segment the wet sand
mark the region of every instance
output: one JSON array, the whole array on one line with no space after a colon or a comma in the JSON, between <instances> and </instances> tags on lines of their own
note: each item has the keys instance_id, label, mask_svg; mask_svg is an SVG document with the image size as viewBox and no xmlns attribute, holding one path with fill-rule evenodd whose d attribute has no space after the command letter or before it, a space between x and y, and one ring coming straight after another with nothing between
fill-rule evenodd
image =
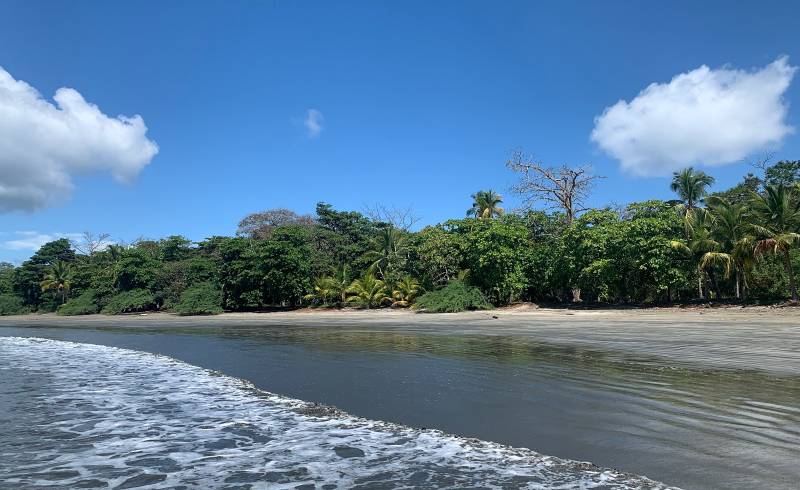
<instances>
[{"instance_id":1,"label":"wet sand","mask_svg":"<svg viewBox=\"0 0 800 490\"><path fill-rule=\"evenodd\" d=\"M154 313L111 316L101 315L65 317L52 314L0 317L0 326L29 327L189 327L196 328L209 327L270 326L332 328L344 331L394 331L443 335L490 335L517 336L545 343L669 358L672 362L697 364L717 368L766 371L774 374L800 375L800 308L751 307L747 308L669 308L606 310L541 309L501 310L447 314L425 314L402 310L308 310L262 313L227 313L219 315L183 317L166 313Z\"/></svg>"},{"instance_id":2,"label":"wet sand","mask_svg":"<svg viewBox=\"0 0 800 490\"><path fill-rule=\"evenodd\" d=\"M164 355L248 381L269 392L335 407L360 416L521 447L564 458L587 461L649 477L685 488L795 488L800 475L796 463L800 454L800 310L794 308L598 310L517 310L450 314L417 314L406 311L303 311L272 313L234 313L211 317L180 317L168 314L71 317L40 315L0 318L0 336L35 337L117 347Z\"/></svg>"}]
</instances>

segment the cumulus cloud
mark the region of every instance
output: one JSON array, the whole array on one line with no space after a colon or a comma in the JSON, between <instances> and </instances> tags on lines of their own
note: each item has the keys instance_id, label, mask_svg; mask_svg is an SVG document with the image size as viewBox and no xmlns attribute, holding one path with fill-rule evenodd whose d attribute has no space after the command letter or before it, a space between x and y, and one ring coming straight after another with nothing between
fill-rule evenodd
<instances>
[{"instance_id":1,"label":"cumulus cloud","mask_svg":"<svg viewBox=\"0 0 800 490\"><path fill-rule=\"evenodd\" d=\"M81 238L82 234L78 233L43 233L35 231L15 231L17 232L3 233L5 239L0 242L0 248L18 251L37 251L43 244L62 238L66 238L70 240L77 240Z\"/></svg>"},{"instance_id":2,"label":"cumulus cloud","mask_svg":"<svg viewBox=\"0 0 800 490\"><path fill-rule=\"evenodd\" d=\"M740 161L755 151L775 145L794 129L785 122L788 106L783 97L798 67L789 66L787 57L782 57L760 69L751 71L728 68L712 69L704 65L694 70L677 75L668 83L652 83L629 102L621 100L596 117L591 139L610 155L619 160L623 169L637 175L663 175L688 165L701 164L712 166Z\"/></svg>"},{"instance_id":3,"label":"cumulus cloud","mask_svg":"<svg viewBox=\"0 0 800 490\"><path fill-rule=\"evenodd\" d=\"M322 113L318 110L314 109L308 109L306 117L304 121L304 125L306 128L308 137L313 139L319 136L323 129L324 117Z\"/></svg>"},{"instance_id":4,"label":"cumulus cloud","mask_svg":"<svg viewBox=\"0 0 800 490\"><path fill-rule=\"evenodd\" d=\"M108 117L95 105L87 102L78 91L70 88L58 88L53 98L55 105L42 97L38 91L23 81L14 79L8 72L0 67L0 213L14 211L33 211L62 202L69 196L73 188L72 176L97 172L108 172L117 182L131 182L159 151L157 145L146 137L147 128L139 115Z\"/></svg>"}]
</instances>

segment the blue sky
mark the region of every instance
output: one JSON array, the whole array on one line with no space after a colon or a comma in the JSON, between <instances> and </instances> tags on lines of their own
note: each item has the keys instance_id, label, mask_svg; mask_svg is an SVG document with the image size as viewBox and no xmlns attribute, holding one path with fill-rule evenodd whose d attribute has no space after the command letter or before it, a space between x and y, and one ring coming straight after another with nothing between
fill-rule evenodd
<instances>
[{"instance_id":1,"label":"blue sky","mask_svg":"<svg viewBox=\"0 0 800 490\"><path fill-rule=\"evenodd\" d=\"M12 204L0 216L0 259L18 262L33 253L23 244L60 233L107 232L119 240L182 234L196 241L216 234L232 234L239 219L250 212L279 206L310 214L319 200L339 208L360 210L371 203L413 207L424 225L464 215L474 191L491 188L505 195L507 209L520 203L508 190L515 177L503 167L510 150L520 146L548 164L592 164L596 173L606 176L592 196L592 205L669 197L667 171L652 154L683 159L685 147L699 146L684 158L735 159L734 163L706 168L724 189L750 169L735 155L718 156L714 141L726 138L744 141L741 151L753 155L771 147L777 159L800 159L800 136L786 129L799 127L800 88L791 68L800 64L799 8L795 2L539 2L291 2L287 1L169 2L6 2L0 8L0 65L14 80L26 82L51 104L58 88L70 87L109 118L139 115L148 129L145 137L125 126L125 140L83 145L84 153L68 153L71 132L57 148L45 148L52 139L34 145L42 158L0 164L1 178L43 182L46 155L65 155L71 166L59 168L71 183L56 192L42 183L48 201L32 210ZM712 71L700 88L733 73L743 76L732 117L694 115L683 121L647 119L662 109L671 116L687 112L673 109L673 78L704 66ZM596 118L621 99L630 102L652 82L665 86L642 100L643 108L624 107L609 123L612 131L621 121L650 146L613 146L614 134L600 142L591 140ZM745 78L782 59L784 87L750 96L764 85ZM20 141L8 112L0 112L0 147ZM137 144L135 157L108 154L132 141ZM316 135L306 125L310 109L318 112ZM75 138L93 138L91 126L77 131ZM41 119L33 119L23 136L37 132ZM149 158L148 141L158 144L158 153ZM104 167L103 157L128 167ZM637 167L636 158L650 161L649 167Z\"/></svg>"}]
</instances>

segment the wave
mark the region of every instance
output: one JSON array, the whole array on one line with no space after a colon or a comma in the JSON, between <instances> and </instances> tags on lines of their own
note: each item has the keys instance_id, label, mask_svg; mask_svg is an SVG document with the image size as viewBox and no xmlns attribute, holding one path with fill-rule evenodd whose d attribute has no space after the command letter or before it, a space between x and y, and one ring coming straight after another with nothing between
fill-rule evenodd
<instances>
[{"instance_id":1,"label":"wave","mask_svg":"<svg viewBox=\"0 0 800 490\"><path fill-rule=\"evenodd\" d=\"M162 356L125 349L44 339L9 337L0 339L0 483L18 488L162 488L166 487L199 488L540 488L667 489L666 485L641 477L584 463L542 455L530 450L356 417L331 408L263 392L247 382Z\"/></svg>"}]
</instances>

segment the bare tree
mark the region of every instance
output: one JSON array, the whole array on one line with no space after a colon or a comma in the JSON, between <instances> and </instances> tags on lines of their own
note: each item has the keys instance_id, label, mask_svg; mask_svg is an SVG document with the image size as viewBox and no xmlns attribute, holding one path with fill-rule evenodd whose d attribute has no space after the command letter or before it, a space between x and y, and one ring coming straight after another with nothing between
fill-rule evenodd
<instances>
[{"instance_id":1,"label":"bare tree","mask_svg":"<svg viewBox=\"0 0 800 490\"><path fill-rule=\"evenodd\" d=\"M304 226L310 226L314 224L314 218L309 215L299 215L293 211L283 208L276 208L250 214L244 217L238 224L237 235L250 237L256 239L265 239L269 238L276 227L292 224Z\"/></svg>"},{"instance_id":2,"label":"bare tree","mask_svg":"<svg viewBox=\"0 0 800 490\"><path fill-rule=\"evenodd\" d=\"M544 202L548 208L564 210L568 224L582 211L587 210L585 203L597 180L605 177L591 174L591 166L587 165L576 167L570 167L565 164L558 167L547 167L528 156L524 155L521 150L515 150L507 163L507 168L520 174L520 181L511 189L524 197L524 203L527 208L532 208L536 202Z\"/></svg>"},{"instance_id":3,"label":"bare tree","mask_svg":"<svg viewBox=\"0 0 800 490\"><path fill-rule=\"evenodd\" d=\"M756 169L761 171L763 176L769 167L775 156L775 153L772 151L766 151L758 157L751 160L743 160L748 164Z\"/></svg>"},{"instance_id":4,"label":"bare tree","mask_svg":"<svg viewBox=\"0 0 800 490\"><path fill-rule=\"evenodd\" d=\"M71 240L72 246L80 253L90 256L99 251L103 250L113 243L110 239L111 235L107 233L103 233L95 234L89 231L82 232L81 239Z\"/></svg>"},{"instance_id":5,"label":"bare tree","mask_svg":"<svg viewBox=\"0 0 800 490\"><path fill-rule=\"evenodd\" d=\"M374 221L388 223L394 227L402 230L409 231L420 219L415 213L411 206L406 207L386 206L380 203L373 205L364 207L364 214Z\"/></svg>"}]
</instances>

